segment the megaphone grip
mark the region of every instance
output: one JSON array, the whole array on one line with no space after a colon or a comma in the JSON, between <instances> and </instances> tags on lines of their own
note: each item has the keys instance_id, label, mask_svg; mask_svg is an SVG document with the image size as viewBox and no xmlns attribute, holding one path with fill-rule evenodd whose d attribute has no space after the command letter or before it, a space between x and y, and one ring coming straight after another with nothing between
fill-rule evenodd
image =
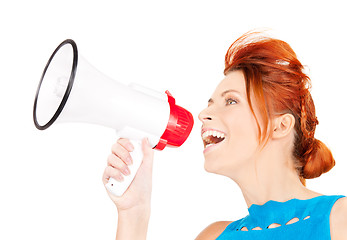
<instances>
[{"instance_id":1,"label":"megaphone grip","mask_svg":"<svg viewBox=\"0 0 347 240\"><path fill-rule=\"evenodd\" d=\"M134 179L138 170L142 163L143 156L141 142L132 140L129 141L134 145L134 149L130 154L132 158L134 164L128 165L128 167L130 171L130 175L126 176L124 176L124 181L120 182L112 178L111 177L106 185L107 190L114 195L119 197L123 195L124 193L128 188Z\"/></svg>"}]
</instances>

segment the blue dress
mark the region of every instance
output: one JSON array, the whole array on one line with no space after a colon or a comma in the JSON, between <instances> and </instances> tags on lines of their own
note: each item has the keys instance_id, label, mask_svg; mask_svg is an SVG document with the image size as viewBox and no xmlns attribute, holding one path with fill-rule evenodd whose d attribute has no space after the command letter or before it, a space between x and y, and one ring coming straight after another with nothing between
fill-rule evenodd
<instances>
[{"instance_id":1,"label":"blue dress","mask_svg":"<svg viewBox=\"0 0 347 240\"><path fill-rule=\"evenodd\" d=\"M216 240L223 240L274 239L286 239L305 240L309 239L322 240L326 240L331 239L330 234L330 213L333 206L336 201L345 196L339 195L326 196L325 195L305 200L294 199L284 202L279 202L271 200L262 205L252 204L248 210L250 214L245 217L228 225L222 233ZM267 227L274 223L282 225L275 228L269 228ZM263 230L251 230L259 226ZM287 223L291 220L297 221L288 225ZM244 227L249 231L240 231Z\"/></svg>"}]
</instances>

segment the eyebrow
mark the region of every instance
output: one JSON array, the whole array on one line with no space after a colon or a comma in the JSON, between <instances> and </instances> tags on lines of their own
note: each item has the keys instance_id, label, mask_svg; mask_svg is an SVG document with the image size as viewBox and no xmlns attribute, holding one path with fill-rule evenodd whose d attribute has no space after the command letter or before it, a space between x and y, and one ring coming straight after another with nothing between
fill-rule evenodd
<instances>
[{"instance_id":1,"label":"eyebrow","mask_svg":"<svg viewBox=\"0 0 347 240\"><path fill-rule=\"evenodd\" d=\"M240 92L236 90L232 89L229 89L221 93L221 97L224 97L224 95L230 92L234 92L240 94ZM208 103L213 103L214 102L212 98L211 97L208 101Z\"/></svg>"}]
</instances>

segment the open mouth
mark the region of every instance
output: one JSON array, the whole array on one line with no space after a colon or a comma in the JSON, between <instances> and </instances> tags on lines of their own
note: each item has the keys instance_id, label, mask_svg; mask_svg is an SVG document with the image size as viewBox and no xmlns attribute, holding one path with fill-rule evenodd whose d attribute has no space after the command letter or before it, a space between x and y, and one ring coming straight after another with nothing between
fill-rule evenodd
<instances>
[{"instance_id":1,"label":"open mouth","mask_svg":"<svg viewBox=\"0 0 347 240\"><path fill-rule=\"evenodd\" d=\"M204 147L205 149L210 146L217 144L221 142L225 139L225 134L221 132L213 130L207 130L209 131L205 131L202 135L203 143L204 143Z\"/></svg>"}]
</instances>

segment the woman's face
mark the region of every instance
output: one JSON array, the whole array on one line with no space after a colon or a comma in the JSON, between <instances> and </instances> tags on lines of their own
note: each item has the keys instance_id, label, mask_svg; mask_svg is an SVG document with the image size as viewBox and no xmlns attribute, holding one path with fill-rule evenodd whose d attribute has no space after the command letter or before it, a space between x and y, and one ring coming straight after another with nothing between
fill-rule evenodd
<instances>
[{"instance_id":1,"label":"woman's face","mask_svg":"<svg viewBox=\"0 0 347 240\"><path fill-rule=\"evenodd\" d=\"M204 144L205 169L210 172L229 176L241 168L251 163L258 146L258 129L256 121L252 113L247 100L245 81L243 74L241 70L229 72L224 79L220 82L212 96L208 102L208 107L199 114L199 118L202 123L202 137ZM260 125L262 124L253 97L251 95L252 105Z\"/></svg>"}]
</instances>

